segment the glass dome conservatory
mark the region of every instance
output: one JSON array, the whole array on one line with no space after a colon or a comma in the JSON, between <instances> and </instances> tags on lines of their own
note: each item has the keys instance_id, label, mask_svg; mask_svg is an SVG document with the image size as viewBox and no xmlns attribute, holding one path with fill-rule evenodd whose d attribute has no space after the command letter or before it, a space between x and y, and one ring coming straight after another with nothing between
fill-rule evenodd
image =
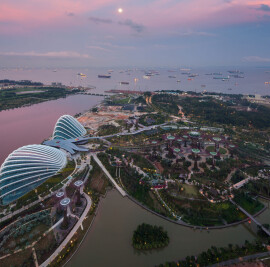
<instances>
[{"instance_id":1,"label":"glass dome conservatory","mask_svg":"<svg viewBox=\"0 0 270 267\"><path fill-rule=\"evenodd\" d=\"M53 134L53 139L70 139L79 137L84 136L87 132L83 126L78 122L78 120L73 117L69 115L62 115L58 120L55 126Z\"/></svg>"},{"instance_id":2,"label":"glass dome conservatory","mask_svg":"<svg viewBox=\"0 0 270 267\"><path fill-rule=\"evenodd\" d=\"M61 151L52 147L41 145L26 145L12 152L3 163L0 169L0 202L2 205L6 205L32 190L54 175L66 165L67 161L66 155Z\"/></svg>"}]
</instances>

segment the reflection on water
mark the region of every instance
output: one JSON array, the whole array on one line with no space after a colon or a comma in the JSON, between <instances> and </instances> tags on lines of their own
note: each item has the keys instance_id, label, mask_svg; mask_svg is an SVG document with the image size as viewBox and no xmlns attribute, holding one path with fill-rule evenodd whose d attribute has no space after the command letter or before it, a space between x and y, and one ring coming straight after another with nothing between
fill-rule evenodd
<instances>
[{"instance_id":1,"label":"reflection on water","mask_svg":"<svg viewBox=\"0 0 270 267\"><path fill-rule=\"evenodd\" d=\"M247 240L253 240L255 237L256 226L248 224L240 225L220 230L206 231L195 230L174 224L160 218L152 214L141 208L127 198L122 198L116 191L108 192L106 199L102 199L98 213L92 226L82 245L68 265L69 267L76 266L88 266L88 264L92 266L115 266L119 267L134 266L153 266L167 261L178 260L189 255L195 255L207 249L212 246L220 247L230 244L242 244ZM139 252L133 249L131 242L133 232L137 225L144 222L163 226L167 230L170 237L170 243L168 247L158 250L146 252ZM264 222L269 221L270 217L269 209L258 217L259 221Z\"/></svg>"},{"instance_id":2,"label":"reflection on water","mask_svg":"<svg viewBox=\"0 0 270 267\"><path fill-rule=\"evenodd\" d=\"M98 102L104 98L100 97L83 95L74 95L66 98L45 102L28 107L21 108L10 110L0 112L0 165L5 159L9 153L23 145L34 144L38 144L51 135L55 124L58 118L62 115L67 114L72 115L89 109L98 103Z\"/></svg>"}]
</instances>

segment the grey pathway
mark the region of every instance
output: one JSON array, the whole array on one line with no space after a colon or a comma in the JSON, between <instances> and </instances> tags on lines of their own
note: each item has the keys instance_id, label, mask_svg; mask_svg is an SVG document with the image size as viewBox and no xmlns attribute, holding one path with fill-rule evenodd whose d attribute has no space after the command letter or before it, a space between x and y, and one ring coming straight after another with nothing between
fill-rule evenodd
<instances>
[{"instance_id":1,"label":"grey pathway","mask_svg":"<svg viewBox=\"0 0 270 267\"><path fill-rule=\"evenodd\" d=\"M112 177L110 173L107 170L100 160L98 158L96 154L95 153L91 153L91 154L96 162L100 167L102 170L110 180L113 184L123 197L125 197L127 195L125 191L120 187Z\"/></svg>"}]
</instances>

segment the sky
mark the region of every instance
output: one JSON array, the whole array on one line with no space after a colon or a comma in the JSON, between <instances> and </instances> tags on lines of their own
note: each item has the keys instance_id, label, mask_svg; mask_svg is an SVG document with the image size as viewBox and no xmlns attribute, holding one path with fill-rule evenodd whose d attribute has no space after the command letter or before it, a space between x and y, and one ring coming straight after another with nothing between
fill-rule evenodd
<instances>
[{"instance_id":1,"label":"sky","mask_svg":"<svg viewBox=\"0 0 270 267\"><path fill-rule=\"evenodd\" d=\"M117 67L126 66L149 67L159 67L227 66L270 66L270 0L125 0L0 0L0 67Z\"/></svg>"}]
</instances>

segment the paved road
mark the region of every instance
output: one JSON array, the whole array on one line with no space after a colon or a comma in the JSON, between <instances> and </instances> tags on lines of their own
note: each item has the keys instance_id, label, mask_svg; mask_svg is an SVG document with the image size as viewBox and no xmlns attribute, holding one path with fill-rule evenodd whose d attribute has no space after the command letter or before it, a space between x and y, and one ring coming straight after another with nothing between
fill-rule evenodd
<instances>
[{"instance_id":1,"label":"paved road","mask_svg":"<svg viewBox=\"0 0 270 267\"><path fill-rule=\"evenodd\" d=\"M269 236L270 236L270 231L268 230L264 227L263 227L261 223L257 221L254 217L245 210L235 202L231 199L230 198L230 202L237 206L243 213L247 216L255 223Z\"/></svg>"},{"instance_id":2,"label":"paved road","mask_svg":"<svg viewBox=\"0 0 270 267\"><path fill-rule=\"evenodd\" d=\"M96 154L94 153L90 153L93 157L96 162L100 167L106 175L114 185L116 188L120 193L124 198L127 195L125 191L120 187L112 177L105 167L102 163L98 158Z\"/></svg>"}]
</instances>

